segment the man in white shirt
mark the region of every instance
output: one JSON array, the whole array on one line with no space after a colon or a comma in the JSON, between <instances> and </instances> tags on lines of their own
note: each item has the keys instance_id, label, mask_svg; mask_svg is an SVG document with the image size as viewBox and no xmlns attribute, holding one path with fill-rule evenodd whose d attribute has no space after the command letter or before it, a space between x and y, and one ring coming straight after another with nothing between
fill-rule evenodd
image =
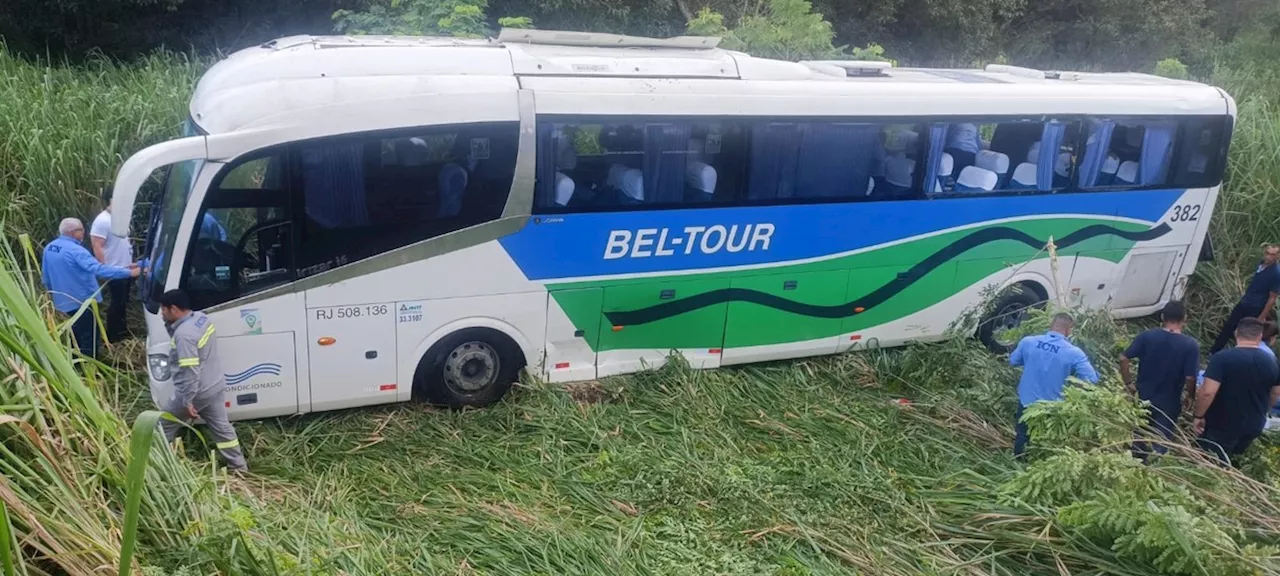
<instances>
[{"instance_id":1,"label":"man in white shirt","mask_svg":"<svg viewBox=\"0 0 1280 576\"><path fill-rule=\"evenodd\" d=\"M133 261L133 253L130 240L126 237L119 237L111 234L111 191L112 187L109 183L104 189L103 196L105 208L93 221L90 230L93 255L98 261L108 266L128 267ZM106 329L109 342L117 342L127 336L127 305L133 281L132 277L106 281L106 290L109 300L106 316Z\"/></svg>"}]
</instances>

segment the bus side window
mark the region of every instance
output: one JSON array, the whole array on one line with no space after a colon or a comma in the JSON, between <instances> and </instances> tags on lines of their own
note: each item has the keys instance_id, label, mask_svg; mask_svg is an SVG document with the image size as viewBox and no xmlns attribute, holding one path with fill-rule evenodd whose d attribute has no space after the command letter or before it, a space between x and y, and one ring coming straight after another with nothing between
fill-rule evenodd
<instances>
[{"instance_id":1,"label":"bus side window","mask_svg":"<svg viewBox=\"0 0 1280 576\"><path fill-rule=\"evenodd\" d=\"M387 133L334 137L294 146L293 176L303 208L299 224L299 276L307 276L500 217L512 184L518 141L518 123L491 123L410 129Z\"/></svg>"},{"instance_id":2,"label":"bus side window","mask_svg":"<svg viewBox=\"0 0 1280 576\"><path fill-rule=\"evenodd\" d=\"M743 185L745 135L740 125L731 122L689 121L611 122L607 119L565 123L550 119L539 123L535 213L551 213L627 209L647 209L732 203Z\"/></svg>"},{"instance_id":3,"label":"bus side window","mask_svg":"<svg viewBox=\"0 0 1280 576\"><path fill-rule=\"evenodd\" d=\"M1215 186L1221 183L1225 165L1223 135L1226 125L1221 117L1185 119L1179 127L1178 151L1172 171L1173 175L1169 186L1176 188L1202 188Z\"/></svg>"},{"instance_id":4,"label":"bus side window","mask_svg":"<svg viewBox=\"0 0 1280 576\"><path fill-rule=\"evenodd\" d=\"M1088 120L1084 150L1078 175L1078 186L1083 189L1132 189L1166 185L1170 178L1178 126L1174 121L1162 119L1097 118Z\"/></svg>"}]
</instances>

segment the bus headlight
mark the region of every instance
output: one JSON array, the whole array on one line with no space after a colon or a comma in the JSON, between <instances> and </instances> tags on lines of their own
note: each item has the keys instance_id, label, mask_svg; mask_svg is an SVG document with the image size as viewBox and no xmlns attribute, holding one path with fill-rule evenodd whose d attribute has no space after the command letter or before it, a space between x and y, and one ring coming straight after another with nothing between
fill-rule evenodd
<instances>
[{"instance_id":1,"label":"bus headlight","mask_svg":"<svg viewBox=\"0 0 1280 576\"><path fill-rule=\"evenodd\" d=\"M152 378L157 381L167 381L171 376L172 369L169 360L169 356L164 354L154 354L148 356L149 365Z\"/></svg>"}]
</instances>

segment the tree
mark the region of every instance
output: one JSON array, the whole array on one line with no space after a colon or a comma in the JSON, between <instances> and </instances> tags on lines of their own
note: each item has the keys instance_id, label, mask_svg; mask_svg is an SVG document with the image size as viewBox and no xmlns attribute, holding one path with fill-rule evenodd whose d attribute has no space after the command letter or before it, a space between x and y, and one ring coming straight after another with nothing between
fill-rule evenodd
<instances>
[{"instance_id":1,"label":"tree","mask_svg":"<svg viewBox=\"0 0 1280 576\"><path fill-rule=\"evenodd\" d=\"M832 45L835 35L831 24L819 13L813 13L811 4L806 0L769 0L759 12L743 16L732 31L724 26L724 16L705 7L686 25L689 34L722 37L722 47L747 52L755 56L794 60L839 57L845 48Z\"/></svg>"},{"instance_id":2,"label":"tree","mask_svg":"<svg viewBox=\"0 0 1280 576\"><path fill-rule=\"evenodd\" d=\"M482 37L491 34L486 18L487 0L389 0L372 3L362 10L339 10L332 14L336 32L351 34L422 35L433 35L467 37ZM508 17L499 19L500 26L527 28L533 23L527 17Z\"/></svg>"}]
</instances>

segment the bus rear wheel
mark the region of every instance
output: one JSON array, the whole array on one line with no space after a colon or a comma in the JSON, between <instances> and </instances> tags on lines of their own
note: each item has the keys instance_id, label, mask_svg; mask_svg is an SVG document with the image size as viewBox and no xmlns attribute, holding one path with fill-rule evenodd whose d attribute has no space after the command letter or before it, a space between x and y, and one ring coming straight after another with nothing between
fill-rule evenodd
<instances>
[{"instance_id":1,"label":"bus rear wheel","mask_svg":"<svg viewBox=\"0 0 1280 576\"><path fill-rule=\"evenodd\" d=\"M453 333L432 346L420 362L415 375L414 395L430 403L456 409L488 406L500 400L518 378L525 361L519 348L509 337L495 330L484 328L472 328Z\"/></svg>"},{"instance_id":2,"label":"bus rear wheel","mask_svg":"<svg viewBox=\"0 0 1280 576\"><path fill-rule=\"evenodd\" d=\"M1019 284L1007 290L997 298L990 310L983 316L978 332L979 340L992 352L999 354L1010 352L1017 343L1011 336L1014 329L1018 328L1029 310L1043 305L1044 298L1027 286Z\"/></svg>"}]
</instances>

